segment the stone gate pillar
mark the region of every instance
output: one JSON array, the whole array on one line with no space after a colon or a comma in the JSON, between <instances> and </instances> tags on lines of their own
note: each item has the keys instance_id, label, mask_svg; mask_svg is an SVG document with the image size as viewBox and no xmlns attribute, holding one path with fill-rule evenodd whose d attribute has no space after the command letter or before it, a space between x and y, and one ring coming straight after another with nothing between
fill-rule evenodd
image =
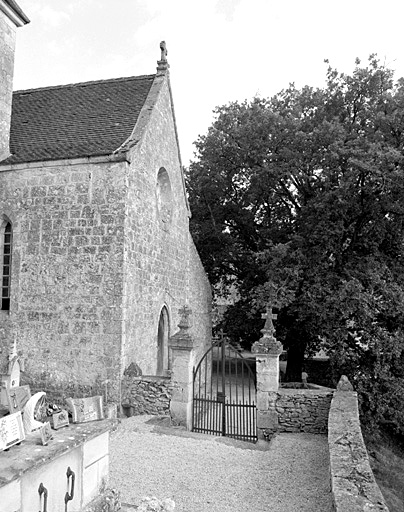
<instances>
[{"instance_id":1,"label":"stone gate pillar","mask_svg":"<svg viewBox=\"0 0 404 512\"><path fill-rule=\"evenodd\" d=\"M278 415L276 411L276 402L278 397L279 379L279 357L283 350L283 346L273 335L275 331L272 320L278 317L272 313L272 307L267 306L266 313L261 316L266 319L264 328L260 331L264 334L261 339L253 344L251 353L255 354L256 362L257 386L257 419L258 435L261 439L265 437L264 432L269 433L275 432L278 427Z\"/></svg>"},{"instance_id":2,"label":"stone gate pillar","mask_svg":"<svg viewBox=\"0 0 404 512\"><path fill-rule=\"evenodd\" d=\"M188 430L192 429L193 380L193 371L195 360L194 339L189 333L190 324L189 317L192 312L190 308L185 306L179 310L181 317L180 323L177 326L181 329L175 334L169 338L169 349L171 352L171 370L172 394L170 406L170 411L172 418L180 424L186 426Z\"/></svg>"}]
</instances>

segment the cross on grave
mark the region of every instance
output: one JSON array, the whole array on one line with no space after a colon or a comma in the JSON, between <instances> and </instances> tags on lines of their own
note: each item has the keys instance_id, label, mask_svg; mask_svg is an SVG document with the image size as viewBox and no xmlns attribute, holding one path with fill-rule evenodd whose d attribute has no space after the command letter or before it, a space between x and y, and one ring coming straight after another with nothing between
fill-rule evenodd
<instances>
[{"instance_id":1,"label":"cross on grave","mask_svg":"<svg viewBox=\"0 0 404 512\"><path fill-rule=\"evenodd\" d=\"M275 329L272 320L276 320L278 315L273 313L272 310L272 305L268 304L267 304L265 313L262 313L261 317L266 320L264 328L261 332L268 332L272 335L275 331Z\"/></svg>"},{"instance_id":2,"label":"cross on grave","mask_svg":"<svg viewBox=\"0 0 404 512\"><path fill-rule=\"evenodd\" d=\"M222 341L227 337L227 333L224 332L222 328L219 332L218 330L218 335L220 339L220 341Z\"/></svg>"}]
</instances>

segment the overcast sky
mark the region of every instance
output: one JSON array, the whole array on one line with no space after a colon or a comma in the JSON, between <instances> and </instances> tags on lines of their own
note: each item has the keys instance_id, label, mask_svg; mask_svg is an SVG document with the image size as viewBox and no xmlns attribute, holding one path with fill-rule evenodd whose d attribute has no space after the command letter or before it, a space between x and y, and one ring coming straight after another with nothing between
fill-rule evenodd
<instances>
[{"instance_id":1,"label":"overcast sky","mask_svg":"<svg viewBox=\"0 0 404 512\"><path fill-rule=\"evenodd\" d=\"M370 53L377 53L386 64L396 70L396 78L404 75L403 0L125 0L18 0L19 4L31 21L29 25L18 29L14 81L15 90L70 83L155 73L157 61L160 57L159 42L164 39L167 43L168 57L183 162L186 166L193 157L193 143L200 134L205 134L213 119L212 109L229 101L251 99L256 95L270 97L293 82L299 87L305 85L324 86L326 67L324 59L329 59L332 66L344 72L352 71L356 56L365 61Z\"/></svg>"}]
</instances>

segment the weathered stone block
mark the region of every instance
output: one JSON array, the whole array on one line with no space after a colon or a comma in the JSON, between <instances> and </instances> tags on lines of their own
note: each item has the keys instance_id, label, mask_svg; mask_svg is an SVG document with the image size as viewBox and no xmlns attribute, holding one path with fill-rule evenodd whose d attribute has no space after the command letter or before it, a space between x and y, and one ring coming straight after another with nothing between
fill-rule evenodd
<instances>
[{"instance_id":1,"label":"weathered stone block","mask_svg":"<svg viewBox=\"0 0 404 512\"><path fill-rule=\"evenodd\" d=\"M257 411L257 425L259 429L267 429L276 430L278 426L278 414L274 411Z\"/></svg>"}]
</instances>

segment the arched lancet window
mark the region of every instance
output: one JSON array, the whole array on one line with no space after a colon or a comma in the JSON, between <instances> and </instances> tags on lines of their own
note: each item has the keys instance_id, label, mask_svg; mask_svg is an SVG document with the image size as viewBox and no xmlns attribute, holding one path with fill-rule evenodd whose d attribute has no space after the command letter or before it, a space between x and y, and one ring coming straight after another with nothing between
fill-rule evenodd
<instances>
[{"instance_id":1,"label":"arched lancet window","mask_svg":"<svg viewBox=\"0 0 404 512\"><path fill-rule=\"evenodd\" d=\"M158 211L159 216L162 223L165 229L171 221L173 210L173 194L170 180L169 175L165 168L161 167L159 171L157 176L156 191L156 195Z\"/></svg>"},{"instance_id":2,"label":"arched lancet window","mask_svg":"<svg viewBox=\"0 0 404 512\"><path fill-rule=\"evenodd\" d=\"M3 240L2 239L1 255L2 259L0 273L1 271L1 310L10 310L11 275L12 244L12 227L10 222L6 222L4 228L0 232L2 236Z\"/></svg>"},{"instance_id":3,"label":"arched lancet window","mask_svg":"<svg viewBox=\"0 0 404 512\"><path fill-rule=\"evenodd\" d=\"M157 366L156 375L164 375L170 366L168 351L169 324L168 309L164 306L161 311L159 321L158 327L157 342Z\"/></svg>"}]
</instances>

